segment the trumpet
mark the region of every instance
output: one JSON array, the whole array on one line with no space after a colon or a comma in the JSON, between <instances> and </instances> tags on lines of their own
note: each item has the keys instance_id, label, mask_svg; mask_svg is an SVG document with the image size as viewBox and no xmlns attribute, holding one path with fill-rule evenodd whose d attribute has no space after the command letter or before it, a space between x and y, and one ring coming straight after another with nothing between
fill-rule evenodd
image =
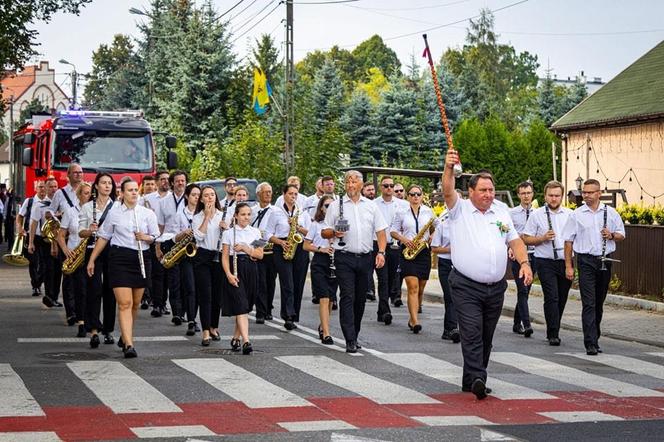
<instances>
[{"instance_id":1,"label":"trumpet","mask_svg":"<svg viewBox=\"0 0 664 442\"><path fill-rule=\"evenodd\" d=\"M57 218L53 217L46 221L42 227L41 232L43 238L46 242L51 243L55 243L56 241L57 235L60 228L60 223Z\"/></svg>"},{"instance_id":2,"label":"trumpet","mask_svg":"<svg viewBox=\"0 0 664 442\"><path fill-rule=\"evenodd\" d=\"M24 237L21 233L17 233L10 253L3 255L2 259L6 264L14 266L21 266L21 267L29 265L28 259L24 257L22 253L24 242Z\"/></svg>"}]
</instances>

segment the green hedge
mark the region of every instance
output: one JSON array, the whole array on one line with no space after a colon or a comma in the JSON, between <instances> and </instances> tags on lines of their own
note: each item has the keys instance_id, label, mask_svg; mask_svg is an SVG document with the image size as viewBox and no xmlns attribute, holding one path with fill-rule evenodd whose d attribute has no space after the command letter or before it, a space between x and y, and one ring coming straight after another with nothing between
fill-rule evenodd
<instances>
[{"instance_id":1,"label":"green hedge","mask_svg":"<svg viewBox=\"0 0 664 442\"><path fill-rule=\"evenodd\" d=\"M619 207L617 210L624 222L630 224L653 225L664 225L664 207L658 205L646 207L639 204L626 204Z\"/></svg>"}]
</instances>

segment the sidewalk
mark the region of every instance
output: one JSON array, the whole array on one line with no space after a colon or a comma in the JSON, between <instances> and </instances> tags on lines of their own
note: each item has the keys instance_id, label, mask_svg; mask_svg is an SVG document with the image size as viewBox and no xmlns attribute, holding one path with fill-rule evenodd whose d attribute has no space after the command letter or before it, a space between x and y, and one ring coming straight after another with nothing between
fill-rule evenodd
<instances>
[{"instance_id":1,"label":"sidewalk","mask_svg":"<svg viewBox=\"0 0 664 442\"><path fill-rule=\"evenodd\" d=\"M616 339L638 342L664 348L664 303L660 303L614 295L608 295L604 307L604 313L602 321L602 335ZM561 327L568 330L582 331L581 316L582 307L578 290L571 290L563 317ZM538 324L545 324L541 286L533 285L529 298L529 305L531 321ZM431 271L431 277L423 294L426 301L438 303L443 303L442 291L438 278L437 272ZM513 281L508 281L508 289L505 294L502 315L513 317L516 301L516 287Z\"/></svg>"}]
</instances>

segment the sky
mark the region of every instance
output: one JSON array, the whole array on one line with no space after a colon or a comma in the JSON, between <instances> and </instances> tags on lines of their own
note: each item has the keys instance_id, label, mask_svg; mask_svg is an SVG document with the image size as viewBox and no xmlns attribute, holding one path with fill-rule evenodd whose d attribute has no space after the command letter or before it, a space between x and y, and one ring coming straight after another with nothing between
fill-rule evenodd
<instances>
[{"instance_id":1,"label":"sky","mask_svg":"<svg viewBox=\"0 0 664 442\"><path fill-rule=\"evenodd\" d=\"M540 65L539 74L543 76L547 67L559 78L575 77L582 70L588 78L601 77L602 81L608 81L654 46L664 39L664 2L656 0L518 0L294 0L294 48L296 61L305 57L308 52L318 49L325 50L336 44L350 50L376 33L397 53L403 65L408 64L413 53L421 67L427 66L421 56L423 47L422 32L427 31L433 57L437 60L447 47L460 48L464 43L468 19L476 16L482 7L495 11L495 29L499 36L499 42L512 44L518 52L527 51L538 56ZM109 44L117 32L139 37L137 25L150 17L129 14L130 7L149 11L149 0L93 0L79 15L57 14L51 22L36 24L39 56L32 61L48 60L56 71L56 80L67 91L70 86L68 73L72 67L57 63L62 58L74 64L79 73L90 73L92 52L101 44ZM278 0L244 0L222 18L229 19L234 48L239 60L247 55L256 38L265 33L271 33L277 45L282 45L285 38L284 25L287 7ZM210 0L220 14L232 8L240 0Z\"/></svg>"}]
</instances>

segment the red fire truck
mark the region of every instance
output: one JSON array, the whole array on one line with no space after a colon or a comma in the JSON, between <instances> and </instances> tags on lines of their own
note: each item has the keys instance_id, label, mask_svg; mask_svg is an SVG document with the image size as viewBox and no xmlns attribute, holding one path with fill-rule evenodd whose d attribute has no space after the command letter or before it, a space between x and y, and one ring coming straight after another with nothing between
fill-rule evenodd
<instances>
[{"instance_id":1,"label":"red fire truck","mask_svg":"<svg viewBox=\"0 0 664 442\"><path fill-rule=\"evenodd\" d=\"M130 176L139 181L142 176L155 173L157 168L155 134L140 111L112 112L98 111L69 110L60 112L57 117L45 116L33 116L32 122L24 124L13 135L14 147L13 184L17 197L21 199L35 195L34 182L52 176L56 178L60 187L67 185L67 169L71 163L77 163L83 168L85 181L92 182L98 172L110 173L118 183L125 176ZM176 167L177 161L176 153L170 150L175 147L176 141L175 137L165 135L165 142L168 149L167 160L167 167L171 169Z\"/></svg>"}]
</instances>

